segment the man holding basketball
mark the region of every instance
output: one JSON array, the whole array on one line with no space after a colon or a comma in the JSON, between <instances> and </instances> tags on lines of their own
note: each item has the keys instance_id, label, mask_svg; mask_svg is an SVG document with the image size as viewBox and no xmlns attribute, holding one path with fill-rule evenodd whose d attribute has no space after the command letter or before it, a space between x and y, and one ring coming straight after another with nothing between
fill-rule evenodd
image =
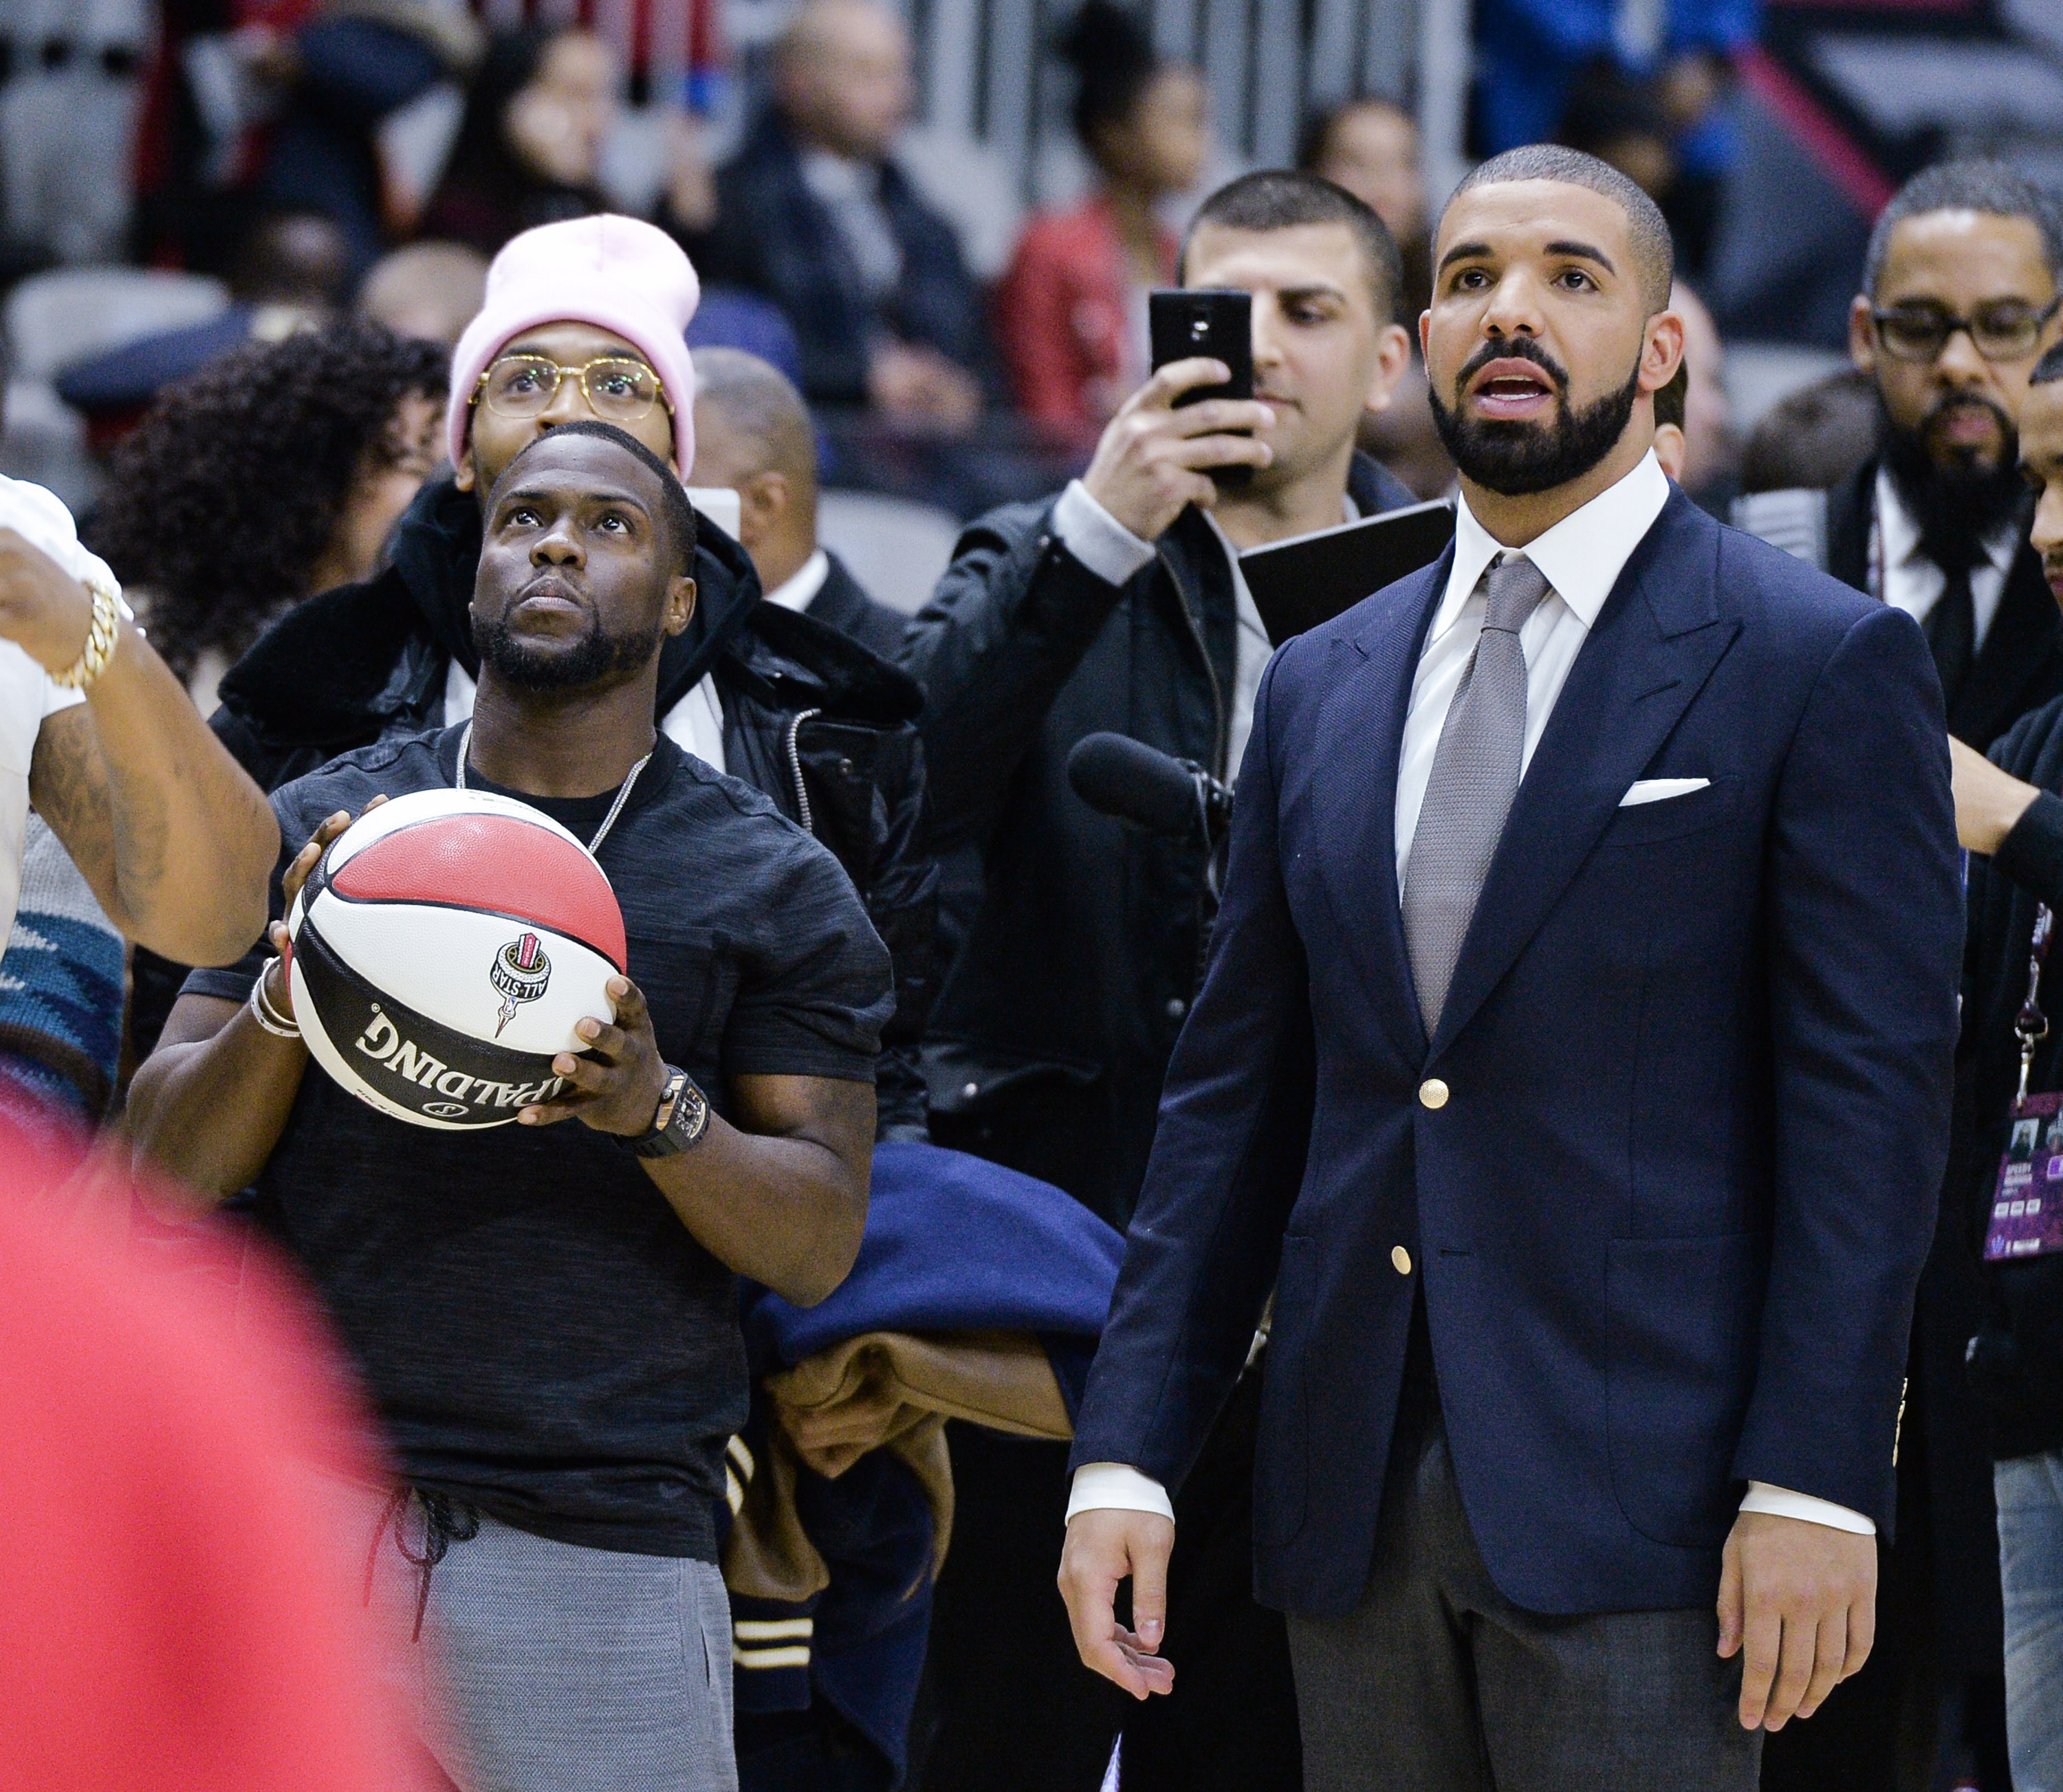
<instances>
[{"instance_id":1,"label":"man holding basketball","mask_svg":"<svg viewBox=\"0 0 2063 1792\"><path fill-rule=\"evenodd\" d=\"M365 1541L399 1622L440 1645L453 1710L424 1737L461 1788L690 1792L732 1788L730 1624L712 1529L726 1440L745 1420L748 1392L734 1290L741 1274L808 1305L838 1286L859 1247L875 1123L874 1057L892 998L887 956L837 861L756 792L688 755L653 726L659 648L693 613L694 523L677 478L625 432L590 423L553 431L517 456L491 492L471 617L482 666L472 725L380 742L284 786L272 799L293 853L274 882L276 918L349 819L384 797L460 786L516 797L589 841L624 912L630 975L609 986L616 1011L581 1023L589 1050L554 1061L568 1091L484 1134L428 1131L370 1111L309 1064L277 964L194 974L131 1096L133 1128L144 1150L213 1202L255 1184L259 1222L297 1258L324 1296L384 1416L405 1489L364 1512Z\"/></svg>"}]
</instances>

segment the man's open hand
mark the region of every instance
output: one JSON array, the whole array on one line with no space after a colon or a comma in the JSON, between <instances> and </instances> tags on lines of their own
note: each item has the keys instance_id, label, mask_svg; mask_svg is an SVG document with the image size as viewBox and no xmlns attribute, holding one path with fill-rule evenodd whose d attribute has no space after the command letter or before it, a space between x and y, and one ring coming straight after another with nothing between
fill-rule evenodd
<instances>
[{"instance_id":1,"label":"man's open hand","mask_svg":"<svg viewBox=\"0 0 2063 1792\"><path fill-rule=\"evenodd\" d=\"M1126 401L1104 431L1083 484L1091 496L1115 520L1143 541L1156 541L1190 503L1207 508L1214 504L1218 492L1206 469L1240 464L1263 468L1273 460L1273 449L1255 436L1233 432L1262 430L1274 424L1274 413L1260 400L1219 398L1176 408L1174 401L1193 388L1225 383L1230 372L1221 361L1199 357L1169 364L1160 369Z\"/></svg>"},{"instance_id":2,"label":"man's open hand","mask_svg":"<svg viewBox=\"0 0 2063 1792\"><path fill-rule=\"evenodd\" d=\"M577 1117L597 1131L635 1139L651 1128L667 1082L667 1070L655 1037L645 999L635 984L621 976L609 979L605 990L616 1010L613 1023L589 1016L577 1023L575 1031L589 1048L579 1055L562 1052L553 1060L553 1073L565 1082L565 1091L550 1102L526 1107L517 1115L520 1123L539 1126Z\"/></svg>"},{"instance_id":3,"label":"man's open hand","mask_svg":"<svg viewBox=\"0 0 2063 1792\"><path fill-rule=\"evenodd\" d=\"M1172 1522L1156 1513L1100 1508L1077 1513L1068 1523L1058 1581L1078 1649L1084 1663L1142 1701L1152 1694L1171 1692L1175 1669L1157 1657L1165 1629L1167 1572L1175 1533ZM1116 1589L1128 1576L1132 1580L1133 1630L1118 1624L1114 1613Z\"/></svg>"},{"instance_id":4,"label":"man's open hand","mask_svg":"<svg viewBox=\"0 0 2063 1792\"><path fill-rule=\"evenodd\" d=\"M1739 1718L1743 1728L1779 1730L1792 1717L1810 1718L1836 1685L1860 1669L1872 1646L1878 1562L1876 1539L1813 1522L1764 1513L1740 1513L1724 1548L1718 1607L1720 1657L1745 1650Z\"/></svg>"}]
</instances>

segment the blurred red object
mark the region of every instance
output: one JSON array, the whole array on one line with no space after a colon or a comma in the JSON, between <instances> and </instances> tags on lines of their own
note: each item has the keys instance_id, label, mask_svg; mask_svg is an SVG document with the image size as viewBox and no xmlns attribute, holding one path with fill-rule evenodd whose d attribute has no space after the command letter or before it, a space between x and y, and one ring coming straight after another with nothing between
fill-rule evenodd
<instances>
[{"instance_id":1,"label":"blurred red object","mask_svg":"<svg viewBox=\"0 0 2063 1792\"><path fill-rule=\"evenodd\" d=\"M82 1222L64 1191L80 1163L58 1141L31 1139L0 1119L0 1788L30 1792L413 1792L444 1783L415 1745L364 1604L363 1565L349 1562L324 1493L339 1478L378 1480L336 1360L283 1276L225 1247L223 1274L199 1276L139 1260L120 1223ZM122 1200L103 1166L90 1204Z\"/></svg>"}]
</instances>

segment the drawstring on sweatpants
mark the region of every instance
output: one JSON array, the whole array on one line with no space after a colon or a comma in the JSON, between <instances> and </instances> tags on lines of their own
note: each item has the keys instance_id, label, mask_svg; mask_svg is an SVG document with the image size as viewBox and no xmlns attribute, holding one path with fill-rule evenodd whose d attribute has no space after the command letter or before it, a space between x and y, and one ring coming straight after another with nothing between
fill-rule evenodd
<instances>
[{"instance_id":1,"label":"drawstring on sweatpants","mask_svg":"<svg viewBox=\"0 0 2063 1792\"><path fill-rule=\"evenodd\" d=\"M446 1556L451 1543L473 1541L479 1533L481 1517L477 1509L448 1495L404 1486L396 1489L388 1501L372 1539L368 1554L364 1600L370 1605L376 1579L377 1556L381 1540L391 1524L397 1551L418 1570L417 1603L411 1641L420 1641L433 1571ZM421 1553L411 1549L406 1534L407 1510L412 1500L420 1505L425 1521Z\"/></svg>"}]
</instances>

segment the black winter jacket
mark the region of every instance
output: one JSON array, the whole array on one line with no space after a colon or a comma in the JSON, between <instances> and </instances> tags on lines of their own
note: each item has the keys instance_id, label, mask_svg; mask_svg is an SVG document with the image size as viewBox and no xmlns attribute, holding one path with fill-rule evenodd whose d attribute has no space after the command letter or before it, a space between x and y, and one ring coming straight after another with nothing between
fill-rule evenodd
<instances>
[{"instance_id":1,"label":"black winter jacket","mask_svg":"<svg viewBox=\"0 0 2063 1792\"><path fill-rule=\"evenodd\" d=\"M878 1087L881 1133L923 1137L926 1115L915 1048L935 994L934 938L938 870L923 842L924 750L913 724L923 701L911 679L832 628L762 601L757 575L741 547L702 517L694 569L699 598L690 629L662 645L657 715L662 717L705 674L713 673L722 703L726 770L758 789L837 854L862 896L895 963L898 1011L885 1035ZM398 528L391 566L372 579L314 597L275 624L224 678L213 728L245 768L268 791L344 752L387 737L443 725L447 669L455 657L475 677L480 667L468 617L482 535L477 502L446 476L424 487Z\"/></svg>"},{"instance_id":2,"label":"black winter jacket","mask_svg":"<svg viewBox=\"0 0 2063 1792\"><path fill-rule=\"evenodd\" d=\"M2013 1021L2025 995L2034 913L2043 902L2063 915L2063 798L2048 793L2037 798L1991 859L1970 859L1969 913L1956 1127L1944 1203L1944 1224L1958 1226L1968 1261L1979 1263L1991 1198L2009 1133L2009 1109L2018 1079L2018 1049ZM2000 1459L2063 1448L2063 1254L1981 1267L1986 1300L1968 1349L1970 1378L1990 1411L1992 1452ZM2063 697L2028 713L1993 749L1990 757L2009 773L2052 794L2063 790ZM2063 1088L2063 945L2052 945L2042 978L2040 1004L2049 1018L2049 1034L2037 1049L2029 1087L2034 1092Z\"/></svg>"},{"instance_id":3,"label":"black winter jacket","mask_svg":"<svg viewBox=\"0 0 2063 1792\"><path fill-rule=\"evenodd\" d=\"M1142 1182L1166 1067L1198 978L1205 919L1202 846L1153 837L1092 810L1071 790L1064 768L1070 749L1088 733L1112 729L1225 775L1237 656L1237 606L1224 552L1201 513L1187 510L1159 542L1156 558L1120 588L1104 581L1072 556L1052 532L1052 502L1000 508L968 527L932 602L913 620L900 657L926 691L923 730L940 855L980 852L985 890L941 994L925 1051L935 1138L1057 1183L1122 1228ZM1371 460L1356 456L1348 488L1365 515L1416 502L1411 492Z\"/></svg>"}]
</instances>

